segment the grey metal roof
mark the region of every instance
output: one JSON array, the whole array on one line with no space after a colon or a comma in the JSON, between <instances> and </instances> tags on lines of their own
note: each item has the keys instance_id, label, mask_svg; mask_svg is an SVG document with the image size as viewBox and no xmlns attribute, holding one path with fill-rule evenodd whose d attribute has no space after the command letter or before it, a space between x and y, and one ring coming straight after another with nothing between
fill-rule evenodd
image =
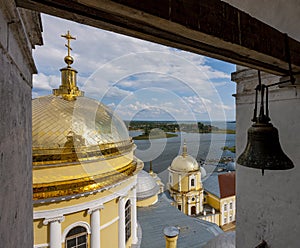
<instances>
[{"instance_id":1,"label":"grey metal roof","mask_svg":"<svg viewBox=\"0 0 300 248\"><path fill-rule=\"evenodd\" d=\"M230 248L234 248L236 247L235 243L236 244L235 240L236 236L235 231L227 232L221 234L217 237L211 240L206 244L204 248L214 248L223 247Z\"/></svg>"},{"instance_id":2,"label":"grey metal roof","mask_svg":"<svg viewBox=\"0 0 300 248\"><path fill-rule=\"evenodd\" d=\"M154 178L147 172L143 170L142 170L138 173L137 178L137 192L136 190L137 199L143 199L148 198L153 196L159 192L159 187Z\"/></svg>"},{"instance_id":3,"label":"grey metal roof","mask_svg":"<svg viewBox=\"0 0 300 248\"><path fill-rule=\"evenodd\" d=\"M229 171L235 171L236 169L236 162L229 162L228 164L227 162L226 169Z\"/></svg>"},{"instance_id":4,"label":"grey metal roof","mask_svg":"<svg viewBox=\"0 0 300 248\"><path fill-rule=\"evenodd\" d=\"M220 198L220 191L218 178L218 174L216 173L212 173L207 179L203 181L204 190Z\"/></svg>"},{"instance_id":5,"label":"grey metal roof","mask_svg":"<svg viewBox=\"0 0 300 248\"><path fill-rule=\"evenodd\" d=\"M165 239L163 233L164 226L175 226L180 228L180 231L177 243L177 248L183 248L202 247L210 240L219 234L223 232L217 225L203 220L188 216L181 212L171 205L171 201L167 192L160 194L157 203L151 206L142 208L138 208L138 221L142 229L142 233L141 248L160 248L165 247Z\"/></svg>"}]
</instances>

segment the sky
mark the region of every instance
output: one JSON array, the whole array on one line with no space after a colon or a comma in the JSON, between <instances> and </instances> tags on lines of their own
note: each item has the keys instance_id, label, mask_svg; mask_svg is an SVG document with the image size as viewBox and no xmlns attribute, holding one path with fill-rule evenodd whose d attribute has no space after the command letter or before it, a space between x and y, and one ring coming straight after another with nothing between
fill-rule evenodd
<instances>
[{"instance_id":1,"label":"sky","mask_svg":"<svg viewBox=\"0 0 300 248\"><path fill-rule=\"evenodd\" d=\"M71 55L74 59L72 67L78 71L77 80L79 88L84 91L86 96L100 101L115 111L124 120L141 120L204 121L235 120L235 103L233 95L235 91L235 83L230 81L230 74L235 71L235 65L203 56L107 31L42 14L44 45L35 49L33 54L35 59L38 72L33 79L33 98L51 94L52 90L60 85L60 69L66 66L63 59L67 55L66 40L60 36L68 31L77 39L71 42Z\"/></svg>"}]
</instances>

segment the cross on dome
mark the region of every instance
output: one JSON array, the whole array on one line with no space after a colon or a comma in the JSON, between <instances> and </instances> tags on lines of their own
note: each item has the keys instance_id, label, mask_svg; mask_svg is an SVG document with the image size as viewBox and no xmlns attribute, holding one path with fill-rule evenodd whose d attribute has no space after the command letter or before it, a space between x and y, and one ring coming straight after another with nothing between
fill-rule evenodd
<instances>
[{"instance_id":1,"label":"cross on dome","mask_svg":"<svg viewBox=\"0 0 300 248\"><path fill-rule=\"evenodd\" d=\"M186 141L184 138L183 150L182 153L182 157L187 157L188 155Z\"/></svg>"},{"instance_id":2,"label":"cross on dome","mask_svg":"<svg viewBox=\"0 0 300 248\"><path fill-rule=\"evenodd\" d=\"M64 59L64 60L67 64L69 68L70 66L73 62L74 61L72 57L70 56L70 52L72 49L70 45L70 41L72 40L76 40L76 38L71 35L69 31L69 29L65 35L62 35L60 36L66 39L67 39L67 44L64 45L68 48L68 54Z\"/></svg>"}]
</instances>

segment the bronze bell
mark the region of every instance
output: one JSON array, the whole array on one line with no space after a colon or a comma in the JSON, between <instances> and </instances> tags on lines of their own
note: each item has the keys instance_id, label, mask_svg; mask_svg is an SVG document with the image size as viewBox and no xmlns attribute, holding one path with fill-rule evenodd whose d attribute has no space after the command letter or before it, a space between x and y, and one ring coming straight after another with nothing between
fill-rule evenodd
<instances>
[{"instance_id":1,"label":"bronze bell","mask_svg":"<svg viewBox=\"0 0 300 248\"><path fill-rule=\"evenodd\" d=\"M237 158L237 163L243 166L254 168L261 169L263 175L265 169L270 170L285 170L290 169L294 167L293 163L282 150L279 140L278 130L268 121L270 121L268 107L268 86L264 85L261 85L260 74L259 72L259 84L256 88L256 93L254 115L252 121L256 122L248 129L248 138L246 147L243 153ZM257 106L258 90L261 94L261 102L260 113L257 118ZM266 115L264 112L264 92L266 89Z\"/></svg>"},{"instance_id":2,"label":"bronze bell","mask_svg":"<svg viewBox=\"0 0 300 248\"><path fill-rule=\"evenodd\" d=\"M265 169L272 170L285 170L290 169L294 167L293 163L282 150L279 140L278 131L271 123L255 123L248 130L248 138L247 145L243 153L238 157L237 163L244 166L249 167L265 170Z\"/></svg>"}]
</instances>

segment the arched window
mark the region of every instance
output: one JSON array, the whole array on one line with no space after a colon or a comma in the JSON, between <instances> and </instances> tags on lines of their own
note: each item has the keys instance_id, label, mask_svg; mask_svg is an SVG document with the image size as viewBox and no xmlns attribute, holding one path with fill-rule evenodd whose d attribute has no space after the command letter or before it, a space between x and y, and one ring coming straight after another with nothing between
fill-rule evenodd
<instances>
[{"instance_id":1,"label":"arched window","mask_svg":"<svg viewBox=\"0 0 300 248\"><path fill-rule=\"evenodd\" d=\"M65 243L65 247L68 248L87 248L87 229L81 226L77 226L77 227L72 228L68 233L66 237Z\"/></svg>"},{"instance_id":2,"label":"arched window","mask_svg":"<svg viewBox=\"0 0 300 248\"><path fill-rule=\"evenodd\" d=\"M194 187L195 185L195 179L193 177L191 180L191 187Z\"/></svg>"},{"instance_id":3,"label":"arched window","mask_svg":"<svg viewBox=\"0 0 300 248\"><path fill-rule=\"evenodd\" d=\"M131 205L130 200L128 200L125 205L125 232L126 242L127 242L131 235Z\"/></svg>"},{"instance_id":4,"label":"arched window","mask_svg":"<svg viewBox=\"0 0 300 248\"><path fill-rule=\"evenodd\" d=\"M191 209L191 215L196 215L196 206L192 206Z\"/></svg>"}]
</instances>

